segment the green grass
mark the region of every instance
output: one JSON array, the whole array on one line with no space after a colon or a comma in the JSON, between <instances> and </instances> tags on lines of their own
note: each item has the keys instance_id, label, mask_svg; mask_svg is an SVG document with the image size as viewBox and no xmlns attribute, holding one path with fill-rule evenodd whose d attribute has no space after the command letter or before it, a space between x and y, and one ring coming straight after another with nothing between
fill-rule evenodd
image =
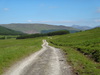
<instances>
[{"instance_id":1,"label":"green grass","mask_svg":"<svg viewBox=\"0 0 100 75\"><path fill-rule=\"evenodd\" d=\"M31 39L19 40L12 39L6 40L0 40L0 74L1 74L9 67L17 61L20 60L25 57L37 51L38 50L40 50L42 42L42 38L33 38L35 39Z\"/></svg>"},{"instance_id":2,"label":"green grass","mask_svg":"<svg viewBox=\"0 0 100 75\"><path fill-rule=\"evenodd\" d=\"M82 75L99 75L100 73L100 64L99 63L95 63L95 62L90 60L87 58L82 54L76 50L72 49L74 48L67 47L55 46L56 47L60 48L65 52L66 56L66 58L69 63L72 67L75 74ZM53 46L54 46L54 45L53 44Z\"/></svg>"},{"instance_id":3,"label":"green grass","mask_svg":"<svg viewBox=\"0 0 100 75\"><path fill-rule=\"evenodd\" d=\"M100 73L100 62L99 64L100 60L100 28L96 28L91 30L75 33L74 34L70 34L59 36L53 36L52 39L48 39L49 42L54 46L60 48L65 52L67 59L72 66L74 70L74 72L78 74L79 75L99 75Z\"/></svg>"},{"instance_id":4,"label":"green grass","mask_svg":"<svg viewBox=\"0 0 100 75\"><path fill-rule=\"evenodd\" d=\"M62 36L52 37L55 38L50 41L50 42L56 45L61 46L69 46L79 51L85 55L86 55L91 58L97 62L100 62L100 28L96 28L91 30L86 31L73 34L70 34Z\"/></svg>"}]
</instances>

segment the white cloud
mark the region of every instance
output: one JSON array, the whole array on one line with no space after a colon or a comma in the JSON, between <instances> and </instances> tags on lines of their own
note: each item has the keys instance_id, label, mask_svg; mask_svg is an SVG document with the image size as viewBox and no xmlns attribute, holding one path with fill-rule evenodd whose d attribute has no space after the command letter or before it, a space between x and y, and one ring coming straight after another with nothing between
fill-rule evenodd
<instances>
[{"instance_id":1,"label":"white cloud","mask_svg":"<svg viewBox=\"0 0 100 75\"><path fill-rule=\"evenodd\" d=\"M8 11L10 9L8 8L3 8L4 11Z\"/></svg>"},{"instance_id":2,"label":"white cloud","mask_svg":"<svg viewBox=\"0 0 100 75\"><path fill-rule=\"evenodd\" d=\"M27 20L27 22L32 22L32 20Z\"/></svg>"},{"instance_id":3,"label":"white cloud","mask_svg":"<svg viewBox=\"0 0 100 75\"><path fill-rule=\"evenodd\" d=\"M93 20L96 22L100 22L100 19L96 19L98 20Z\"/></svg>"},{"instance_id":4,"label":"white cloud","mask_svg":"<svg viewBox=\"0 0 100 75\"><path fill-rule=\"evenodd\" d=\"M60 24L63 23L61 24L68 23L79 23L83 21L73 21L69 20L65 20L63 21L38 21L36 22L43 23L56 23Z\"/></svg>"},{"instance_id":5,"label":"white cloud","mask_svg":"<svg viewBox=\"0 0 100 75\"><path fill-rule=\"evenodd\" d=\"M44 23L74 23L75 21L66 20L64 21L37 21L35 22Z\"/></svg>"}]
</instances>

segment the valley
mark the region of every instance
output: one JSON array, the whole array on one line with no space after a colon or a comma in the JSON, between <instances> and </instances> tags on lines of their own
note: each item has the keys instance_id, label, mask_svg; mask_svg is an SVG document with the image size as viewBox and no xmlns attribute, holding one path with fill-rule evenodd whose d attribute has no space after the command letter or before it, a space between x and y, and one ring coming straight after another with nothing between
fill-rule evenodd
<instances>
[{"instance_id":1,"label":"valley","mask_svg":"<svg viewBox=\"0 0 100 75\"><path fill-rule=\"evenodd\" d=\"M56 47L58 50L58 48L62 51L60 52L61 54L63 50L63 56L60 57L65 57L58 60L61 62L62 62L66 63L66 67L71 66L71 72L67 72L69 73L73 73L77 75L99 75L100 73L100 32L100 27L89 30L83 31L75 33L59 35L47 36L42 37L42 36L34 38L18 39L1 39L0 42L0 74L5 73L7 72L11 66L17 63L17 62L22 60L26 58L32 54L33 54L38 51L40 51L42 43L42 40L45 39L49 42L49 45ZM51 70L51 68L47 69L40 67L42 68L41 72L36 73L36 75L39 73L43 74L44 75L44 73L43 71L46 70L47 72L45 74L52 75L53 73L59 75L63 75L66 74L67 71L64 72L64 74L62 73L54 73L53 69L55 69L57 69L53 67L56 66L57 66L57 64L58 59L53 59L57 63L54 66L53 65ZM43 61L42 59L42 58L35 60L32 61L36 62L38 63L33 63L33 68L34 66L34 64L40 66L38 65L43 63L42 62L47 63L45 62L47 58L44 57L51 56L49 57L53 58L51 55L55 55L58 53L54 53L50 55L49 56L48 52L43 54L42 53L41 58L43 55ZM33 72L30 68L29 71L27 68L27 72L24 75L28 73L33 74ZM48 74L49 70L50 72L52 71L52 74ZM49 64L49 62L52 59L49 59L47 60ZM47 50L51 50L51 51L53 50L49 49ZM70 74L68 75L72 75L74 74ZM48 48L47 45L46 47ZM37 61L42 61L40 62ZM12 70L11 72L13 73ZM56 71L58 70L54 70ZM19 73L18 75L20 75ZM46 54L48 55L45 55ZM37 57L38 59L38 56ZM37 68L38 70L38 67ZM35 71L35 68L34 69Z\"/></svg>"},{"instance_id":2,"label":"valley","mask_svg":"<svg viewBox=\"0 0 100 75\"><path fill-rule=\"evenodd\" d=\"M100 75L100 0L0 0L0 75Z\"/></svg>"},{"instance_id":3,"label":"valley","mask_svg":"<svg viewBox=\"0 0 100 75\"><path fill-rule=\"evenodd\" d=\"M1 24L1 26L8 28L13 30L18 31L29 34L40 33L46 33L54 31L63 30L67 30L71 32L72 33L80 31L79 29L74 28L66 26L58 25L60 26L55 25L43 24L37 24L39 23L35 24L29 24L25 23L27 24L21 23L23 24L19 23L18 24L14 23L16 24Z\"/></svg>"}]
</instances>

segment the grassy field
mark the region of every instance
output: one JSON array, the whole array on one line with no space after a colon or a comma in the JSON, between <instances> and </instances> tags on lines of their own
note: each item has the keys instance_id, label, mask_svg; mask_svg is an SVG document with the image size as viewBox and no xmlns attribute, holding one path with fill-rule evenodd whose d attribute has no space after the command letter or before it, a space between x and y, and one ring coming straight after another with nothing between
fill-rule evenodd
<instances>
[{"instance_id":1,"label":"grassy field","mask_svg":"<svg viewBox=\"0 0 100 75\"><path fill-rule=\"evenodd\" d=\"M76 33L64 35L56 36L49 37L51 36L49 36L47 40L51 43L50 44L56 47L60 48L65 52L67 60L68 61L71 66L72 64L73 70L77 75L99 75L100 73L100 28L96 28L91 30L90 30ZM0 43L0 74L1 74L8 68L13 64L19 60L20 60L25 57L39 50L40 50L42 42L42 39L44 38L35 38L33 39L26 39L22 40L10 39L2 40L1 38Z\"/></svg>"},{"instance_id":2,"label":"grassy field","mask_svg":"<svg viewBox=\"0 0 100 75\"><path fill-rule=\"evenodd\" d=\"M72 66L74 71L77 75L99 75L100 73L100 62L99 64L100 60L100 28L96 28L91 30L75 33L73 34L69 34L60 36L56 36L50 37L52 38L48 40L53 46L61 48L65 52L67 59Z\"/></svg>"},{"instance_id":3,"label":"grassy field","mask_svg":"<svg viewBox=\"0 0 100 75\"><path fill-rule=\"evenodd\" d=\"M17 61L31 54L32 53L37 52L35 51L40 50L42 42L42 38L35 38L33 39L18 40L12 39L4 40L0 40L0 75L11 65Z\"/></svg>"}]
</instances>

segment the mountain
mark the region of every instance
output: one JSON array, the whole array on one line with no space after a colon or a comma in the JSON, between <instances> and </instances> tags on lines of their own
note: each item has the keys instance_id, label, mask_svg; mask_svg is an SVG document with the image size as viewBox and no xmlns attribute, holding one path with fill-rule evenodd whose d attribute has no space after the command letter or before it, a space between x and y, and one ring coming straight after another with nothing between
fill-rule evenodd
<instances>
[{"instance_id":1,"label":"mountain","mask_svg":"<svg viewBox=\"0 0 100 75\"><path fill-rule=\"evenodd\" d=\"M4 26L0 26L0 35L15 35L24 34L21 32L17 31L3 27Z\"/></svg>"},{"instance_id":2,"label":"mountain","mask_svg":"<svg viewBox=\"0 0 100 75\"><path fill-rule=\"evenodd\" d=\"M99 25L95 27L100 27L100 25Z\"/></svg>"},{"instance_id":3,"label":"mountain","mask_svg":"<svg viewBox=\"0 0 100 75\"><path fill-rule=\"evenodd\" d=\"M74 25L73 25L70 27L76 28L81 30L85 30L92 29L92 27L86 26Z\"/></svg>"},{"instance_id":4,"label":"mountain","mask_svg":"<svg viewBox=\"0 0 100 75\"><path fill-rule=\"evenodd\" d=\"M17 23L19 24L3 24L2 26L6 27L7 28L12 29L17 31L21 31L21 32L30 34L37 33L45 33L59 30L67 30L71 32L71 33L80 31L80 30L75 28L64 26L51 25L45 24L23 24Z\"/></svg>"}]
</instances>

